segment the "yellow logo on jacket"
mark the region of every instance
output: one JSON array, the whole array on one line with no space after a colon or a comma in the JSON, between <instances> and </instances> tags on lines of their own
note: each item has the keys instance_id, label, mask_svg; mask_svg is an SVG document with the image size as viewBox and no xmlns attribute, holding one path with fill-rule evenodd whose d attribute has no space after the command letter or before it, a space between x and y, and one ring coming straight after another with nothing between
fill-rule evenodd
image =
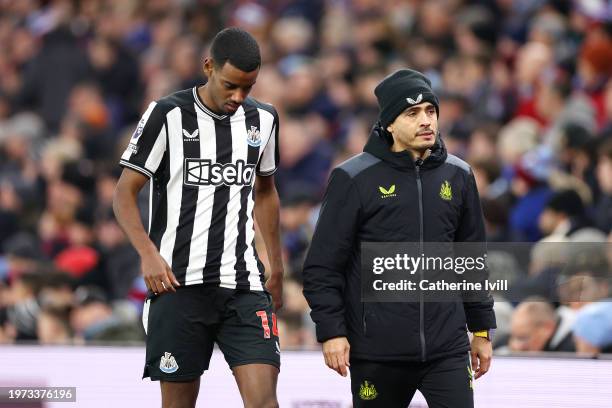
<instances>
[{"instance_id":1,"label":"yellow logo on jacket","mask_svg":"<svg viewBox=\"0 0 612 408\"><path fill-rule=\"evenodd\" d=\"M374 385L370 383L366 380L360 385L359 396L362 400L372 400L376 398L378 394Z\"/></svg>"},{"instance_id":2,"label":"yellow logo on jacket","mask_svg":"<svg viewBox=\"0 0 612 408\"><path fill-rule=\"evenodd\" d=\"M387 189L381 186L379 186L379 191L382 193L381 198L385 198L394 197L396 196L395 192L396 188L395 184L393 184Z\"/></svg>"},{"instance_id":3,"label":"yellow logo on jacket","mask_svg":"<svg viewBox=\"0 0 612 408\"><path fill-rule=\"evenodd\" d=\"M446 180L442 183L441 188L439 194L442 199L448 201L452 200L452 189L450 183Z\"/></svg>"}]
</instances>

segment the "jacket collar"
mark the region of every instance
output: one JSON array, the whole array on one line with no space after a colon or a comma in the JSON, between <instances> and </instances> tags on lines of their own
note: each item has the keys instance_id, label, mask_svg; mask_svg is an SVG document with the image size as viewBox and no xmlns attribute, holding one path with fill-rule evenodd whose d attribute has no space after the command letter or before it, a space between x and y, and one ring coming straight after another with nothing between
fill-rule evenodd
<instances>
[{"instance_id":1,"label":"jacket collar","mask_svg":"<svg viewBox=\"0 0 612 408\"><path fill-rule=\"evenodd\" d=\"M403 170L415 169L416 165L415 160L411 152L406 150L399 152L395 152L391 151L391 136L377 124L372 129L369 139L364 148L364 152L369 153L386 162L393 167ZM443 141L439 132L434 145L432 148L431 153L423 162L421 166L422 169L434 168L439 166L444 163L447 157L447 152Z\"/></svg>"}]
</instances>

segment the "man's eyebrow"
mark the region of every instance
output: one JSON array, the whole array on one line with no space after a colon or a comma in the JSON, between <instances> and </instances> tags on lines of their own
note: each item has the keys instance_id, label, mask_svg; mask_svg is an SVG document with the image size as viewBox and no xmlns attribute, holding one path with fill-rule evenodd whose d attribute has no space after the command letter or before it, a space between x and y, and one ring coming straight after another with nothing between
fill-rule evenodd
<instances>
[{"instance_id":1,"label":"man's eyebrow","mask_svg":"<svg viewBox=\"0 0 612 408\"><path fill-rule=\"evenodd\" d=\"M406 112L419 111L422 109L426 109L435 108L435 107L433 104L429 103L429 104L422 107L418 106L413 106L406 109Z\"/></svg>"},{"instance_id":2,"label":"man's eyebrow","mask_svg":"<svg viewBox=\"0 0 612 408\"><path fill-rule=\"evenodd\" d=\"M405 111L408 113L421 111L419 110L423 109L420 107L414 106L409 108Z\"/></svg>"},{"instance_id":3,"label":"man's eyebrow","mask_svg":"<svg viewBox=\"0 0 612 408\"><path fill-rule=\"evenodd\" d=\"M240 87L240 85L234 83L228 80L224 80L226 79L222 80L227 84L233 87ZM250 87L251 87L255 85L256 81L255 81L252 83L245 86Z\"/></svg>"}]
</instances>

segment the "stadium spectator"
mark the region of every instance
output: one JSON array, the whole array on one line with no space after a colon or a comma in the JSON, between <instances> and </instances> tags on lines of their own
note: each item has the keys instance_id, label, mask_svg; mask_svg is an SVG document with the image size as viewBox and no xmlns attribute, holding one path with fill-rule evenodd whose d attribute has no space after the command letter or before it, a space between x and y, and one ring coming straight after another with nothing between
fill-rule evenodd
<instances>
[{"instance_id":1,"label":"stadium spectator","mask_svg":"<svg viewBox=\"0 0 612 408\"><path fill-rule=\"evenodd\" d=\"M579 353L595 354L612 352L612 299L604 299L602 301L590 304L579 310L577 314L573 329L576 348Z\"/></svg>"},{"instance_id":2,"label":"stadium spectator","mask_svg":"<svg viewBox=\"0 0 612 408\"><path fill-rule=\"evenodd\" d=\"M75 292L75 304L70 313L70 324L75 337L75 341L80 342L103 341L122 342L143 341L144 333L138 321L123 321L119 315L115 314L112 307L107 301L105 293L99 288L91 286L80 286Z\"/></svg>"},{"instance_id":3,"label":"stadium spectator","mask_svg":"<svg viewBox=\"0 0 612 408\"><path fill-rule=\"evenodd\" d=\"M612 325L611 303L610 271L609 246L604 243L594 243L588 240L582 243L575 244L570 253L571 260L561 274L559 282L559 290L561 301L576 311L576 319L573 325L574 340L579 353L594 354L612 351Z\"/></svg>"},{"instance_id":4,"label":"stadium spectator","mask_svg":"<svg viewBox=\"0 0 612 408\"><path fill-rule=\"evenodd\" d=\"M606 233L612 232L612 139L608 139L601 147L598 152L597 175L598 184L601 191L601 196L598 204L596 207L596 226Z\"/></svg>"},{"instance_id":5,"label":"stadium spectator","mask_svg":"<svg viewBox=\"0 0 612 408\"><path fill-rule=\"evenodd\" d=\"M517 200L511 209L509 221L512 232L526 241L537 241L541 236L538 226L538 219L552 193L548 183L548 177L550 173L550 153L548 149L543 147L526 152L514 167L514 175L511 186L512 192Z\"/></svg>"},{"instance_id":6,"label":"stadium spectator","mask_svg":"<svg viewBox=\"0 0 612 408\"><path fill-rule=\"evenodd\" d=\"M600 301L610 296L610 275L609 262L606 256L607 247L605 242L588 242L576 243L568 247L568 256L569 260L561 272L558 280L560 300L562 304L570 306L572 309L579 310L587 304Z\"/></svg>"},{"instance_id":7,"label":"stadium spectator","mask_svg":"<svg viewBox=\"0 0 612 408\"><path fill-rule=\"evenodd\" d=\"M516 307L511 320L511 327L508 345L510 351L520 352L531 351L575 351L571 330L574 317L569 311L556 312L550 303L544 298L527 298Z\"/></svg>"},{"instance_id":8,"label":"stadium spectator","mask_svg":"<svg viewBox=\"0 0 612 408\"><path fill-rule=\"evenodd\" d=\"M0 311L0 344L10 344L14 342L16 337L15 329L13 325L8 322L7 311L3 307Z\"/></svg>"},{"instance_id":9,"label":"stadium spectator","mask_svg":"<svg viewBox=\"0 0 612 408\"><path fill-rule=\"evenodd\" d=\"M300 282L303 280L301 274L305 253L312 237L312 227L309 222L313 208L318 201L318 193L312 189L312 186L299 183L294 183L286 189L281 205L280 218L282 237L282 244L286 251L288 271L291 277Z\"/></svg>"},{"instance_id":10,"label":"stadium spectator","mask_svg":"<svg viewBox=\"0 0 612 408\"><path fill-rule=\"evenodd\" d=\"M554 193L547 202L544 209L539 218L539 228L544 236L543 241L553 241L560 239L570 238L575 233L584 233L589 230L593 230L601 235L600 241L606 238L604 234L593 228L591 222L587 217L585 207L578 193L573 190L565 190Z\"/></svg>"},{"instance_id":11,"label":"stadium spectator","mask_svg":"<svg viewBox=\"0 0 612 408\"><path fill-rule=\"evenodd\" d=\"M15 99L17 106L38 111L49 127L51 131L57 130L65 113L69 95L73 87L82 80L87 79L90 70L88 60L84 52L78 45L78 41L67 23L70 17L69 11L64 8L65 3L53 2L51 8L57 9L56 13L49 9L48 15L50 21L55 27L45 34L42 40L42 45L40 50L26 66L21 87Z\"/></svg>"},{"instance_id":12,"label":"stadium spectator","mask_svg":"<svg viewBox=\"0 0 612 408\"><path fill-rule=\"evenodd\" d=\"M43 308L38 315L37 322L37 336L39 343L44 345L55 344L70 344L72 340L72 331L70 326L69 313L68 309L49 308Z\"/></svg>"}]
</instances>

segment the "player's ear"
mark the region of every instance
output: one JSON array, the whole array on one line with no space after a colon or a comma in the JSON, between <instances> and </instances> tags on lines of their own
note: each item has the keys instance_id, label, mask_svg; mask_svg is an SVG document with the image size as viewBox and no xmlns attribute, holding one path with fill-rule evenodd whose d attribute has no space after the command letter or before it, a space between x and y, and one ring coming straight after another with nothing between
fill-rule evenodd
<instances>
[{"instance_id":1,"label":"player's ear","mask_svg":"<svg viewBox=\"0 0 612 408\"><path fill-rule=\"evenodd\" d=\"M203 72L206 77L210 78L214 69L214 63L212 59L210 58L205 58L203 68Z\"/></svg>"}]
</instances>

